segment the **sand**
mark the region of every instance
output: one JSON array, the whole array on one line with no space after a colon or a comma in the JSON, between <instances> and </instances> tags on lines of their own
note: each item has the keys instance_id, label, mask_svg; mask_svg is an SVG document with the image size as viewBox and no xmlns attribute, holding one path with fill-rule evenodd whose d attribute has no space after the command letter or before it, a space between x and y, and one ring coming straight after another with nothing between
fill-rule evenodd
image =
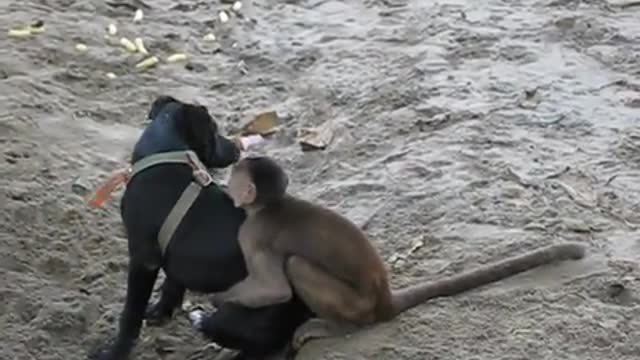
<instances>
[{"instance_id":1,"label":"sand","mask_svg":"<svg viewBox=\"0 0 640 360\"><path fill-rule=\"evenodd\" d=\"M292 192L334 208L365 227L390 267L394 287L445 276L536 247L571 240L588 246L588 258L540 269L452 298L439 299L413 309L391 322L362 331L348 338L314 341L303 349L297 359L568 359L640 359L640 214L640 7L625 7L600 1L326 0L261 0L243 4L242 16L221 25L215 12L223 6L216 1L149 1L142 22L133 24L134 6L114 7L98 0L0 1L0 145L0 300L0 360L86 359L86 353L112 335L123 303L127 264L126 245L116 200L103 210L89 209L83 197L122 164L144 125L149 105L157 95L166 94L206 105L227 134L232 132L261 111L277 110L283 120L282 130L255 151L279 158L291 173ZM206 343L190 326L182 313L164 328L144 328L135 359L213 358L215 350L200 351ZM144 72L134 70L140 57L105 43L106 26L113 21L127 38L144 37L148 49L162 59L160 67ZM334 139L325 151L302 152L294 137L299 129L324 124L334 129ZM47 32L25 40L7 38L6 28L44 19ZM190 54L190 63L165 64L164 59L174 51ZM216 33L218 43L202 40L208 32ZM87 44L87 53L77 53L76 43ZM110 4L140 4L123 0Z\"/></svg>"}]
</instances>

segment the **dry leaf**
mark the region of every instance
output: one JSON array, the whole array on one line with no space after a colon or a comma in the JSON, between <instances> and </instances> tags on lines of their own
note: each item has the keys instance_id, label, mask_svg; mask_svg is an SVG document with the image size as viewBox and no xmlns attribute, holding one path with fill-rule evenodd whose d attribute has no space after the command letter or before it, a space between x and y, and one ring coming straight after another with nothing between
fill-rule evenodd
<instances>
[{"instance_id":1,"label":"dry leaf","mask_svg":"<svg viewBox=\"0 0 640 360\"><path fill-rule=\"evenodd\" d=\"M267 135L277 131L277 128L279 119L276 111L269 111L257 115L252 121L242 127L242 135Z\"/></svg>"},{"instance_id":2,"label":"dry leaf","mask_svg":"<svg viewBox=\"0 0 640 360\"><path fill-rule=\"evenodd\" d=\"M298 141L302 147L302 151L323 150L330 144L333 139L334 132L332 126L328 121L322 125L316 128L304 128L299 131L298 137Z\"/></svg>"},{"instance_id":3,"label":"dry leaf","mask_svg":"<svg viewBox=\"0 0 640 360\"><path fill-rule=\"evenodd\" d=\"M425 243L421 240L423 239L419 239L415 241L414 241L411 248L409 250L409 254L412 254L421 248L424 244Z\"/></svg>"},{"instance_id":4,"label":"dry leaf","mask_svg":"<svg viewBox=\"0 0 640 360\"><path fill-rule=\"evenodd\" d=\"M524 94L519 101L518 106L525 109L535 109L541 102L541 97L539 93L537 88L529 89L525 90Z\"/></svg>"}]
</instances>

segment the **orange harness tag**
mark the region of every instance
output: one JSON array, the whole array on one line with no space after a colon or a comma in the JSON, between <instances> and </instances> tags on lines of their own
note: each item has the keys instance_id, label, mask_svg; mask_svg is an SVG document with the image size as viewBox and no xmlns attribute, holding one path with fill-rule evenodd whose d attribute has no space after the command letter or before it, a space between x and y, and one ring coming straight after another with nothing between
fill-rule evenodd
<instances>
[{"instance_id":1,"label":"orange harness tag","mask_svg":"<svg viewBox=\"0 0 640 360\"><path fill-rule=\"evenodd\" d=\"M110 200L112 193L124 185L128 182L131 169L127 168L128 169L121 170L115 173L100 187L96 190L95 194L91 200L89 200L89 205L94 208L102 208L106 202Z\"/></svg>"}]
</instances>

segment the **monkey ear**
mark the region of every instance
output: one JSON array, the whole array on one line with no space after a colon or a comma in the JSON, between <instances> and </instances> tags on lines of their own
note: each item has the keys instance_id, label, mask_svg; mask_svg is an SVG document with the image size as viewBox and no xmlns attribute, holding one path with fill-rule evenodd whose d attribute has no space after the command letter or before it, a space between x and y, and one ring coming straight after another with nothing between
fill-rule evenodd
<instances>
[{"instance_id":1,"label":"monkey ear","mask_svg":"<svg viewBox=\"0 0 640 360\"><path fill-rule=\"evenodd\" d=\"M252 204L256 201L257 195L257 190L255 184L251 182L249 182L244 192L242 202L245 204Z\"/></svg>"},{"instance_id":2,"label":"monkey ear","mask_svg":"<svg viewBox=\"0 0 640 360\"><path fill-rule=\"evenodd\" d=\"M215 126L210 116L206 107L198 105L187 104L183 104L180 110L176 124L177 130L182 136L189 148L196 152L201 161L207 163L209 160L211 138L214 136Z\"/></svg>"}]
</instances>

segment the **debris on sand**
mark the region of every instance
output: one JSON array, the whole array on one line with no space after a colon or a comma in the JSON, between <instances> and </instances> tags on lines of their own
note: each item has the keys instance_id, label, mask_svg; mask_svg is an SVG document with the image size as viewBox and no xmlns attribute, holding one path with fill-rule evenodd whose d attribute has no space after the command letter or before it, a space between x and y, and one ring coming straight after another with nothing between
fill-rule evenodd
<instances>
[{"instance_id":1,"label":"debris on sand","mask_svg":"<svg viewBox=\"0 0 640 360\"><path fill-rule=\"evenodd\" d=\"M29 28L25 28L21 29L10 29L7 34L11 37L18 38L24 38L29 37L33 34L32 33Z\"/></svg>"},{"instance_id":2,"label":"debris on sand","mask_svg":"<svg viewBox=\"0 0 640 360\"><path fill-rule=\"evenodd\" d=\"M138 63L135 67L141 69L147 69L151 68L155 66L159 63L159 59L156 56L152 56Z\"/></svg>"},{"instance_id":3,"label":"debris on sand","mask_svg":"<svg viewBox=\"0 0 640 360\"><path fill-rule=\"evenodd\" d=\"M113 36L117 35L118 29L116 25L112 23L108 25L107 31L109 35Z\"/></svg>"},{"instance_id":4,"label":"debris on sand","mask_svg":"<svg viewBox=\"0 0 640 360\"><path fill-rule=\"evenodd\" d=\"M303 128L298 131L298 141L301 146L302 151L324 150L332 142L334 134L333 125L331 122L326 122L319 127L311 128Z\"/></svg>"},{"instance_id":5,"label":"debris on sand","mask_svg":"<svg viewBox=\"0 0 640 360\"><path fill-rule=\"evenodd\" d=\"M88 46L82 43L77 43L75 47L76 51L81 52L79 53L84 53L88 51Z\"/></svg>"},{"instance_id":6,"label":"debris on sand","mask_svg":"<svg viewBox=\"0 0 640 360\"><path fill-rule=\"evenodd\" d=\"M186 54L182 53L177 53L169 56L166 60L169 63L173 63L182 61L186 61L188 58L188 56Z\"/></svg>"},{"instance_id":7,"label":"debris on sand","mask_svg":"<svg viewBox=\"0 0 640 360\"><path fill-rule=\"evenodd\" d=\"M394 269L399 269L403 268L406 264L410 256L416 252L424 246L424 239L420 238L413 241L410 248L404 253L395 252L389 257L388 261Z\"/></svg>"},{"instance_id":8,"label":"debris on sand","mask_svg":"<svg viewBox=\"0 0 640 360\"><path fill-rule=\"evenodd\" d=\"M125 37L121 37L119 42L121 46L122 46L130 52L134 53L138 51L138 49L134 42Z\"/></svg>"},{"instance_id":9,"label":"debris on sand","mask_svg":"<svg viewBox=\"0 0 640 360\"><path fill-rule=\"evenodd\" d=\"M134 39L134 43L137 49L137 51L145 55L149 55L149 53L145 46L143 41L142 38L138 37Z\"/></svg>"},{"instance_id":10,"label":"debris on sand","mask_svg":"<svg viewBox=\"0 0 640 360\"><path fill-rule=\"evenodd\" d=\"M229 21L229 14L224 10L220 10L218 14L219 18L222 23L225 23Z\"/></svg>"},{"instance_id":11,"label":"debris on sand","mask_svg":"<svg viewBox=\"0 0 640 360\"><path fill-rule=\"evenodd\" d=\"M241 60L236 66L236 67L242 75L247 75L249 72L249 70L244 60ZM235 42L233 45L232 43L232 48L235 48L237 44Z\"/></svg>"},{"instance_id":12,"label":"debris on sand","mask_svg":"<svg viewBox=\"0 0 640 360\"><path fill-rule=\"evenodd\" d=\"M279 121L279 118L276 111L270 111L268 112L260 113L251 121L242 127L242 135L267 135L276 132Z\"/></svg>"},{"instance_id":13,"label":"debris on sand","mask_svg":"<svg viewBox=\"0 0 640 360\"><path fill-rule=\"evenodd\" d=\"M44 21L39 20L34 23L25 27L10 29L9 28L8 33L9 37L18 38L27 38L37 34L43 33L45 30Z\"/></svg>"},{"instance_id":14,"label":"debris on sand","mask_svg":"<svg viewBox=\"0 0 640 360\"><path fill-rule=\"evenodd\" d=\"M539 95L538 88L534 88L532 89L528 89L524 91L524 95L518 102L518 106L524 109L534 109L540 104L541 100Z\"/></svg>"},{"instance_id":15,"label":"debris on sand","mask_svg":"<svg viewBox=\"0 0 640 360\"><path fill-rule=\"evenodd\" d=\"M137 9L135 13L133 18L133 22L138 22L142 21L142 20L144 16L143 11L141 9Z\"/></svg>"},{"instance_id":16,"label":"debris on sand","mask_svg":"<svg viewBox=\"0 0 640 360\"><path fill-rule=\"evenodd\" d=\"M606 1L609 5L623 8L627 8L635 6L640 6L640 0L608 0Z\"/></svg>"},{"instance_id":17,"label":"debris on sand","mask_svg":"<svg viewBox=\"0 0 640 360\"><path fill-rule=\"evenodd\" d=\"M118 36L119 30L114 21L107 25L104 37L107 43L112 46L125 48L127 52L134 54L139 53L146 57L145 59L136 64L136 68L147 69L154 67L160 63L159 55L152 56L151 52L147 49L143 40L140 36L129 40L133 37ZM21 38L26 39L45 31L44 22L40 20L28 26L13 28L8 30L8 36L12 38ZM228 1L227 9L218 10L218 19L223 23L228 22L234 14L238 15L238 11L243 7L242 1ZM149 8L146 4L139 2L133 5L126 3L112 2L107 5L118 7L132 7L135 11L133 18L133 22L137 23L141 22L144 17L144 13L141 7ZM189 60L190 56L184 53L175 53L166 57L166 63L172 63L181 62ZM81 53L86 53L89 49L87 45L82 43L76 43L75 48L76 52ZM216 43L217 37L212 33L208 33L201 38L208 43ZM249 74L245 62L240 61L237 67L243 75ZM214 49L205 53L216 53L220 48L218 43ZM108 73L107 78L116 78L112 73ZM199 71L206 71L206 68L200 68Z\"/></svg>"}]
</instances>

